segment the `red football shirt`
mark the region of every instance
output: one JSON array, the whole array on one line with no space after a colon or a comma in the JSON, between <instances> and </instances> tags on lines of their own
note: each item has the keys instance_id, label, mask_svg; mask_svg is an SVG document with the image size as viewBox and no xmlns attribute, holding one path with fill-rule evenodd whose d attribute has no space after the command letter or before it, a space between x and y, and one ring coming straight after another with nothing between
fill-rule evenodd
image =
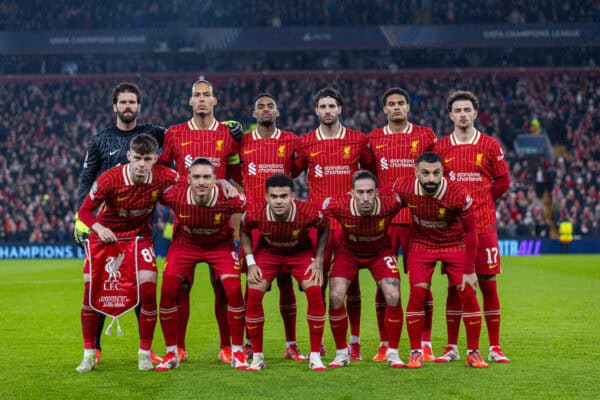
<instances>
[{"instance_id":1,"label":"red football shirt","mask_svg":"<svg viewBox=\"0 0 600 400\"><path fill-rule=\"evenodd\" d=\"M439 140L433 147L433 151L439 154L442 159L444 168L444 174L450 181L462 183L473 198L473 208L477 222L477 232L482 233L488 233L496 230L496 213L494 200L492 196L492 188L495 178L509 173L501 146L497 140L476 130L475 135L469 143L460 143L453 133Z\"/></svg>"},{"instance_id":2,"label":"red football shirt","mask_svg":"<svg viewBox=\"0 0 600 400\"><path fill-rule=\"evenodd\" d=\"M391 189L396 179L404 177L414 177L415 161L420 154L431 149L437 138L435 134L430 128L413 124L409 122L402 132L391 132L388 125L382 128L376 128L368 134L369 145L375 157L375 161L377 166L377 173L380 187ZM394 224L411 224L412 220L409 209L403 209L392 222Z\"/></svg>"},{"instance_id":3,"label":"red football shirt","mask_svg":"<svg viewBox=\"0 0 600 400\"><path fill-rule=\"evenodd\" d=\"M347 193L351 190L353 174L361 168L374 171L374 158L368 147L367 137L361 132L349 129L342 126L335 137L331 138L326 137L319 128L305 135L301 136L295 163L299 170L307 169L307 177L309 192L309 201L319 207L325 198Z\"/></svg>"},{"instance_id":4,"label":"red football shirt","mask_svg":"<svg viewBox=\"0 0 600 400\"><path fill-rule=\"evenodd\" d=\"M237 197L226 199L222 193L222 188L218 183L214 186L207 205L199 205L195 203L190 186L186 184L178 184L166 189L161 195L161 203L170 206L177 218L174 229L173 242L196 245L207 246L216 244L225 240L233 240L233 230L230 224L230 215L237 213L242 213L245 208L245 197L242 193Z\"/></svg>"},{"instance_id":5,"label":"red football shirt","mask_svg":"<svg viewBox=\"0 0 600 400\"><path fill-rule=\"evenodd\" d=\"M227 171L227 165L239 164L239 144L231 136L228 127L220 123L215 119L209 129L199 129L193 119L186 122L169 127L165 137L163 148L159 161L164 164L170 166L173 162L177 171L182 177L186 177L191 163L198 157L203 157L209 159L215 168L215 175L217 179L224 179L229 178Z\"/></svg>"},{"instance_id":6,"label":"red football shirt","mask_svg":"<svg viewBox=\"0 0 600 400\"><path fill-rule=\"evenodd\" d=\"M151 218L160 195L164 189L175 183L177 179L177 173L171 169L160 165L154 165L145 182L137 184L132 181L130 175L130 164L115 166L102 174L92 186L82 205L78 214L82 222L90 227L96 222L112 230L117 237L123 237L144 236L151 239ZM93 212L98 209L98 214L94 217Z\"/></svg>"},{"instance_id":7,"label":"red football shirt","mask_svg":"<svg viewBox=\"0 0 600 400\"><path fill-rule=\"evenodd\" d=\"M241 154L243 186L248 198L264 200L266 190L265 186L265 182L268 177L276 173L285 174L291 177L292 173L293 160L297 145L298 139L293 133L276 129L275 133L269 138L264 138L255 130L242 136L241 145Z\"/></svg>"},{"instance_id":8,"label":"red football shirt","mask_svg":"<svg viewBox=\"0 0 600 400\"><path fill-rule=\"evenodd\" d=\"M356 201L351 195L347 194L324 200L323 207L326 215L337 220L342 228L342 237L340 245L349 251L361 256L370 256L390 247L389 238L386 233L389 225L394 217L399 211L401 207L400 197L391 192L381 191L376 199L375 207L371 215L361 215Z\"/></svg>"},{"instance_id":9,"label":"red football shirt","mask_svg":"<svg viewBox=\"0 0 600 400\"><path fill-rule=\"evenodd\" d=\"M433 197L426 196L417 178L406 177L398 180L394 185L394 192L400 196L404 206L408 207L412 215L413 222L411 226L410 237L410 252L426 250L432 250L436 252L465 246L465 231L461 219L465 219L467 213L472 213L472 200L464 187L460 184L443 178L437 191Z\"/></svg>"},{"instance_id":10,"label":"red football shirt","mask_svg":"<svg viewBox=\"0 0 600 400\"><path fill-rule=\"evenodd\" d=\"M311 247L311 242L309 236L309 232L311 228L323 229L326 223L322 214L317 208L310 204L297 200L292 203L292 210L286 221L277 221L268 203L258 204L252 204L242 218L242 228L249 236L254 228L260 230L260 236L257 248L265 248L274 253L279 254L291 254Z\"/></svg>"}]
</instances>

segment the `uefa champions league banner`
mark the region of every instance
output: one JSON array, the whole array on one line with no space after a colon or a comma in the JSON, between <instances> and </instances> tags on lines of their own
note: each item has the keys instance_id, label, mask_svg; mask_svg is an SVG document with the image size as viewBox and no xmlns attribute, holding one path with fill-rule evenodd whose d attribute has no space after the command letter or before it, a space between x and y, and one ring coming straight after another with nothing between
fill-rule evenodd
<instances>
[{"instance_id":1,"label":"uefa champions league banner","mask_svg":"<svg viewBox=\"0 0 600 400\"><path fill-rule=\"evenodd\" d=\"M433 48L498 47L531 47L600 46L600 24L584 23L580 24L529 24L515 25L507 24L447 25L421 26L417 25L395 26L315 27L292 27L270 28L263 27L201 28L156 30L120 30L13 32L0 32L0 54L57 54L140 53L192 51L200 50L247 51L257 50L270 51L282 50L351 49Z\"/></svg>"},{"instance_id":2,"label":"uefa champions league banner","mask_svg":"<svg viewBox=\"0 0 600 400\"><path fill-rule=\"evenodd\" d=\"M37 244L17 243L0 243L0 260L39 259L65 259L84 258L84 251L74 244L59 244L41 243ZM501 239L499 241L499 251L502 256L536 256L543 255L558 254L566 250L561 248L560 243L557 239ZM600 238L594 238L592 239L584 239L574 240L568 247L568 254L600 254ZM165 257L168 247L157 241L155 247L157 257Z\"/></svg>"}]
</instances>

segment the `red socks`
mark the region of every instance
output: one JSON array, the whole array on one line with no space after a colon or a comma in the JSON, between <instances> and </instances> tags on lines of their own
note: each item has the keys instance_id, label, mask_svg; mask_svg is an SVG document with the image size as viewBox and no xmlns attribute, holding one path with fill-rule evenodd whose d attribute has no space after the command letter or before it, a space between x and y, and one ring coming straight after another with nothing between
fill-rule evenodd
<instances>
[{"instance_id":1,"label":"red socks","mask_svg":"<svg viewBox=\"0 0 600 400\"><path fill-rule=\"evenodd\" d=\"M421 343L422 331L425 317L425 313L424 309L427 295L429 289L414 285L411 286L409 300L406 311L406 317L407 329L409 337L411 350L421 349Z\"/></svg>"},{"instance_id":2,"label":"red socks","mask_svg":"<svg viewBox=\"0 0 600 400\"><path fill-rule=\"evenodd\" d=\"M396 306L386 306L385 311L385 316L384 320L385 330L386 331L389 344L388 347L393 349L397 349L401 334L402 327L403 323L403 314L402 305L400 304Z\"/></svg>"},{"instance_id":3,"label":"red socks","mask_svg":"<svg viewBox=\"0 0 600 400\"><path fill-rule=\"evenodd\" d=\"M249 288L247 291L247 298L246 321L247 335L252 345L253 352L263 353L263 343L264 317L264 311L262 303L264 295L264 292L254 289Z\"/></svg>"},{"instance_id":4,"label":"red socks","mask_svg":"<svg viewBox=\"0 0 600 400\"><path fill-rule=\"evenodd\" d=\"M311 352L319 353L324 331L325 321L325 307L321 295L321 288L317 286L311 286L304 290L307 297L308 308L307 311L307 319L309 330Z\"/></svg>"},{"instance_id":5,"label":"red socks","mask_svg":"<svg viewBox=\"0 0 600 400\"><path fill-rule=\"evenodd\" d=\"M432 322L433 318L433 314L434 304L431 289L429 289L427 295L425 305L425 316L422 333L422 342L431 342Z\"/></svg>"},{"instance_id":6,"label":"red socks","mask_svg":"<svg viewBox=\"0 0 600 400\"><path fill-rule=\"evenodd\" d=\"M387 337L384 323L385 319L385 315L386 305L385 298L382 292L378 285L376 292L375 301L375 308L378 330L379 332L380 342L384 342L387 341Z\"/></svg>"},{"instance_id":7,"label":"red socks","mask_svg":"<svg viewBox=\"0 0 600 400\"><path fill-rule=\"evenodd\" d=\"M501 320L500 305L497 289L497 280L482 280L480 282L480 286L483 297L483 307L488 333L490 346L500 345L500 322Z\"/></svg>"},{"instance_id":8,"label":"red socks","mask_svg":"<svg viewBox=\"0 0 600 400\"><path fill-rule=\"evenodd\" d=\"M447 344L457 345L461 319L462 312L462 308L459 296L457 289L453 286L454 287L448 287L448 295L446 301L446 320L448 340Z\"/></svg>"},{"instance_id":9,"label":"red socks","mask_svg":"<svg viewBox=\"0 0 600 400\"><path fill-rule=\"evenodd\" d=\"M156 282L145 282L140 285L140 302L141 306L139 320L140 350L151 350L158 312L157 313L156 294Z\"/></svg>"},{"instance_id":10,"label":"red socks","mask_svg":"<svg viewBox=\"0 0 600 400\"><path fill-rule=\"evenodd\" d=\"M178 319L179 315L177 302L177 298L180 291L181 279L176 276L163 275L163 278L161 290L160 313L159 312L161 326L165 340L166 346L174 346L178 344L178 329L179 323Z\"/></svg>"},{"instance_id":11,"label":"red socks","mask_svg":"<svg viewBox=\"0 0 600 400\"><path fill-rule=\"evenodd\" d=\"M213 287L215 298L214 309L218 327L220 338L220 347L229 346L231 345L230 338L230 332L228 324L227 301L227 297L223 285L219 280L213 283Z\"/></svg>"},{"instance_id":12,"label":"red socks","mask_svg":"<svg viewBox=\"0 0 600 400\"><path fill-rule=\"evenodd\" d=\"M296 301L291 274L285 274L277 276L277 282L280 296L279 299L279 303L280 311L284 325L286 340L289 342L296 341Z\"/></svg>"},{"instance_id":13,"label":"red socks","mask_svg":"<svg viewBox=\"0 0 600 400\"><path fill-rule=\"evenodd\" d=\"M347 292L346 305L349 321L350 327L350 335L358 337L360 336L360 329L361 307L361 294L358 273L355 278L351 283L349 287Z\"/></svg>"},{"instance_id":14,"label":"red socks","mask_svg":"<svg viewBox=\"0 0 600 400\"><path fill-rule=\"evenodd\" d=\"M462 304L462 316L466 330L467 342L467 348L470 350L479 350L479 341L481 330L481 311L477 299L475 291L470 286L466 286L464 290L457 290Z\"/></svg>"},{"instance_id":15,"label":"red socks","mask_svg":"<svg viewBox=\"0 0 600 400\"><path fill-rule=\"evenodd\" d=\"M343 304L340 308L336 309L329 308L329 314L330 324L336 345L336 349L342 349L347 348L347 341L348 319L345 306Z\"/></svg>"},{"instance_id":16,"label":"red socks","mask_svg":"<svg viewBox=\"0 0 600 400\"><path fill-rule=\"evenodd\" d=\"M89 303L90 282L85 282L84 289L83 301L80 314L81 325L82 327L82 332L84 343L84 349L96 349L96 339L100 314L90 308Z\"/></svg>"},{"instance_id":17,"label":"red socks","mask_svg":"<svg viewBox=\"0 0 600 400\"><path fill-rule=\"evenodd\" d=\"M230 277L221 281L227 297L227 319L231 336L231 344L242 346L245 321L245 307L241 287L241 283L239 277Z\"/></svg>"}]
</instances>

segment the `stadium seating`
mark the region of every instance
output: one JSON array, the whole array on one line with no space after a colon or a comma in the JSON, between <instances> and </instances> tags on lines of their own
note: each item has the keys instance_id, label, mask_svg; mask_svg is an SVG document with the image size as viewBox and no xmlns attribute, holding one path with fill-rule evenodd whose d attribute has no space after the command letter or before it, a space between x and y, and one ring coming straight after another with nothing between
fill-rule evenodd
<instances>
[{"instance_id":1,"label":"stadium seating","mask_svg":"<svg viewBox=\"0 0 600 400\"><path fill-rule=\"evenodd\" d=\"M252 0L210 1L186 0L147 0L139 2L121 2L114 0L83 2L72 0L60 0L49 2L42 0L23 2L7 0L0 9L0 31L22 30L77 29L124 29L173 27L242 26L342 25L384 24L390 25L419 24L540 23L563 22L600 22L600 8L595 0L583 0L576 3L542 1L532 8L526 1L476 0L437 2L383 1L379 0L313 1L309 0L269 2Z\"/></svg>"}]
</instances>

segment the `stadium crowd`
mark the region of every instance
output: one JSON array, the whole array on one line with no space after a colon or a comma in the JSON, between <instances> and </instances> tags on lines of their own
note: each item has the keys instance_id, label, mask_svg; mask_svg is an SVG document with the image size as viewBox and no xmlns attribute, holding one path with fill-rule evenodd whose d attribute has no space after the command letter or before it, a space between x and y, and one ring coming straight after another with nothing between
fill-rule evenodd
<instances>
[{"instance_id":1,"label":"stadium crowd","mask_svg":"<svg viewBox=\"0 0 600 400\"><path fill-rule=\"evenodd\" d=\"M386 124L379 97L388 86L404 86L412 96L410 119L415 123L432 127L439 137L448 134L452 128L445 107L445 96L453 89L469 89L478 94L481 103L477 128L499 139L506 149L512 180L510 193L500 200L497 208L499 231L502 236L549 236L548 209L554 225L567 218L573 221L576 235L598 235L600 214L600 112L600 76L573 73L569 74L480 76L465 78L450 76L435 79L418 77L405 80L359 79L331 80L306 78L290 79L232 79L214 83L218 102L216 113L219 120L237 119L250 127L252 100L258 92L268 91L278 96L281 112L278 125L300 134L314 129L318 123L311 108L311 97L319 88L334 85L347 97L342 116L344 125L365 131ZM104 80L84 81L66 79L62 81L7 83L0 86L0 212L3 219L0 229L0 241L59 242L70 240L73 227L76 189L88 138L99 129L111 125L114 120L108 96L115 81ZM189 119L190 113L187 103L192 80L167 79L139 82L145 91L142 103L142 113L145 121L167 126ZM537 160L518 157L511 146L517 132L547 132L553 143L565 150L553 160ZM545 191L551 200L543 200Z\"/></svg>"},{"instance_id":2,"label":"stadium crowd","mask_svg":"<svg viewBox=\"0 0 600 400\"><path fill-rule=\"evenodd\" d=\"M534 7L526 1L476 0L439 2L423 1L410 1L388 2L379 0L315 1L306 0L298 1L269 2L238 0L231 1L169 0L165 1L147 0L136 2L121 2L113 0L98 2L81 2L73 0L61 0L48 3L42 0L23 2L11 0L3 2L0 8L0 31L21 30L78 29L125 29L169 27L245 26L342 25L378 24L393 25L416 24L545 23L572 22L600 22L600 6L593 0L555 2L548 0L537 1Z\"/></svg>"}]
</instances>

